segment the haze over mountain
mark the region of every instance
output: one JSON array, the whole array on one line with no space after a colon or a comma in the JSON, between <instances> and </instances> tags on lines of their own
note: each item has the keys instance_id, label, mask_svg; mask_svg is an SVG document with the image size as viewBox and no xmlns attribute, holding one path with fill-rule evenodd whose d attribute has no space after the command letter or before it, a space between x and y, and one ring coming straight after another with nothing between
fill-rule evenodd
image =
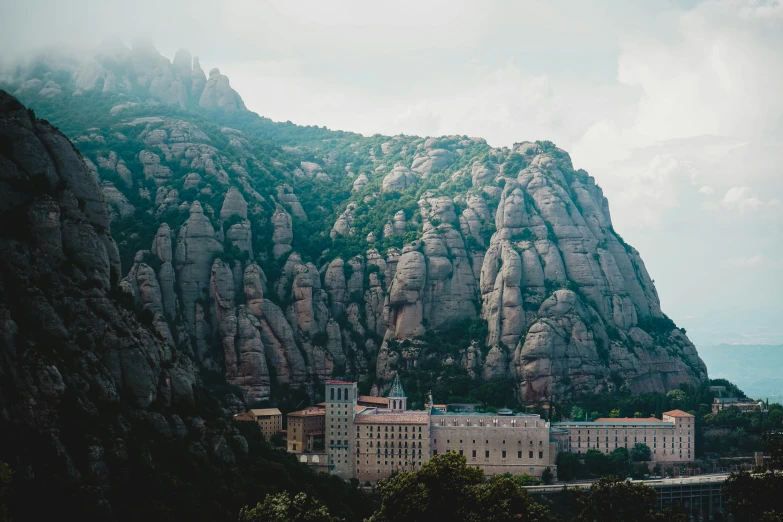
<instances>
[{"instance_id":1,"label":"haze over mountain","mask_svg":"<svg viewBox=\"0 0 783 522\"><path fill-rule=\"evenodd\" d=\"M430 387L445 398L473 396L480 383L504 382L516 400L539 401L625 387L635 392L665 392L683 383L696 385L706 380L706 370L689 340L661 310L658 295L638 253L614 231L607 201L591 176L573 166L567 153L546 141L516 143L512 148L492 148L482 138L361 135L270 123L247 110L242 99L216 67L206 76L198 58L180 49L170 62L147 40L136 38L130 48L115 44L79 61L47 53L14 69L13 91L62 127L79 146L107 204L119 250L121 289L136 301L167 346L189 354L203 371L218 373L240 389L245 404L287 396L288 390L300 389L313 399L320 396L319 383L333 376L352 375L371 393L384 392L394 375L401 372L418 402Z\"/></svg>"},{"instance_id":2,"label":"haze over mountain","mask_svg":"<svg viewBox=\"0 0 783 522\"><path fill-rule=\"evenodd\" d=\"M780 83L781 9L779 2L631 2L584 5L577 1L553 6L531 3L428 2L425 6L402 3L392 12L353 2L233 2L214 16L208 2L106 2L100 10L80 1L64 4L35 0L7 5L1 37L7 60L47 44L93 46L106 38L149 34L167 57L183 46L199 52L205 72L218 65L251 110L273 119L367 133L482 136L495 147L527 139L549 139L571 153L575 163L593 173L611 201L617 230L639 249L657 282L667 312L698 342L783 342L783 333L773 319L782 313L780 293L763 291L771 284L780 286L781 248L781 176L781 101L773 86ZM677 260L671 256L672 244L677 245ZM36 12L53 13L43 20Z\"/></svg>"}]
</instances>

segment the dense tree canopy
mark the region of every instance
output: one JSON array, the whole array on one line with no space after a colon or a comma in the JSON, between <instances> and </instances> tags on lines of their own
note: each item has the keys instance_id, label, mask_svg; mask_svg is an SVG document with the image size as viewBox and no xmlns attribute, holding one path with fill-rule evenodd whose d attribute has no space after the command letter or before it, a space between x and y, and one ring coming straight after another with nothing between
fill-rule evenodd
<instances>
[{"instance_id":1,"label":"dense tree canopy","mask_svg":"<svg viewBox=\"0 0 783 522\"><path fill-rule=\"evenodd\" d=\"M381 508L371 517L370 522L430 522L434 520L473 521L528 521L543 522L555 520L548 509L534 502L515 480L502 476L485 483L483 473L479 468L467 466L466 457L453 453L434 456L419 472L402 472L379 483L378 488L382 496Z\"/></svg>"}]
</instances>

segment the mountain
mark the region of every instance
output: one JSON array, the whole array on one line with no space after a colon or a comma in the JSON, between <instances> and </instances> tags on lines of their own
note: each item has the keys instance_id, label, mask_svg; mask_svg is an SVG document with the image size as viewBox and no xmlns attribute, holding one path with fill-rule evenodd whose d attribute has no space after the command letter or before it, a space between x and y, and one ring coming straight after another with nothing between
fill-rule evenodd
<instances>
[{"instance_id":1,"label":"mountain","mask_svg":"<svg viewBox=\"0 0 783 522\"><path fill-rule=\"evenodd\" d=\"M5 92L0 90L0 333L0 462L12 469L11 481L0 484L0 512L4 520L45 520L66 514L80 520L135 520L148 519L235 520L241 506L261 501L267 492L307 491L350 519L360 519L371 512L362 494L338 480L320 476L282 452L271 449L251 427L236 426L225 413L233 405L216 401L193 359L160 335L159 319L136 308L132 296L122 291L119 251L110 231L110 217L99 182L68 138Z\"/></svg>"},{"instance_id":2,"label":"mountain","mask_svg":"<svg viewBox=\"0 0 783 522\"><path fill-rule=\"evenodd\" d=\"M122 267L120 288L132 297L166 348L188 355L203 376L226 380L245 404L319 399L323 381L335 375L357 378L364 393L383 393L398 372L416 405L430 388L438 400L465 399L492 402L531 402L625 388L635 392L664 392L683 384L698 385L707 379L706 367L685 334L661 311L658 294L639 254L614 231L606 198L592 176L574 168L567 153L546 141L516 143L512 148L492 148L480 137L371 136L273 122L248 111L226 78L214 69L207 80L196 59L179 50L171 63L146 42L135 42L131 50L118 45L85 60L41 57L15 69L5 87L64 131L77 145L105 199Z\"/></svg>"}]
</instances>

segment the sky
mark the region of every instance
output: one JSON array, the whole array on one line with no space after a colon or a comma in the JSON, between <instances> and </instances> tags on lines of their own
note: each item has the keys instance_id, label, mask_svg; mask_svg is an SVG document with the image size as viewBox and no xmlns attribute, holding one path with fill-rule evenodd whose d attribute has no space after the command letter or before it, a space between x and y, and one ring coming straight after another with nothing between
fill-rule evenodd
<instances>
[{"instance_id":1,"label":"sky","mask_svg":"<svg viewBox=\"0 0 783 522\"><path fill-rule=\"evenodd\" d=\"M724 343L783 343L783 69L783 3L779 0L652 1L497 1L429 0L384 2L299 0L153 1L28 0L0 5L0 45L7 58L22 57L44 46L92 47L109 38L149 37L170 59L181 46L199 57L204 70L219 66L250 109L273 119L373 134L464 135L485 137L493 147L546 138L571 153L574 165L593 175L609 199L615 230L640 251L659 293L664 311L686 330L696 345Z\"/></svg>"}]
</instances>

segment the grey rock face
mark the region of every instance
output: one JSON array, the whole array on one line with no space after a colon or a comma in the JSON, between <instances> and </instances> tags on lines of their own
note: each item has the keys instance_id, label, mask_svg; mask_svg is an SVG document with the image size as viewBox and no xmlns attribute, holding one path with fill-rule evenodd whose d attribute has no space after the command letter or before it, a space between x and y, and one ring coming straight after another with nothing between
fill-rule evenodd
<instances>
[{"instance_id":1,"label":"grey rock face","mask_svg":"<svg viewBox=\"0 0 783 522\"><path fill-rule=\"evenodd\" d=\"M215 68L210 71L209 79L207 80L199 99L199 106L208 109L220 109L226 112L230 112L247 110L239 94L230 87L228 78L220 73L219 69ZM198 82L194 81L194 84Z\"/></svg>"},{"instance_id":2,"label":"grey rock face","mask_svg":"<svg viewBox=\"0 0 783 522\"><path fill-rule=\"evenodd\" d=\"M382 182L382 191L399 191L403 190L417 182L418 178L416 174L402 165L398 165L393 168L391 172L385 176ZM354 184L354 189L356 186L356 181ZM360 178L357 178L357 183Z\"/></svg>"},{"instance_id":3,"label":"grey rock face","mask_svg":"<svg viewBox=\"0 0 783 522\"><path fill-rule=\"evenodd\" d=\"M104 183L102 186L102 191L105 202L108 205L110 220L114 221L118 219L123 219L131 216L135 213L135 209L125 196L111 183Z\"/></svg>"},{"instance_id":4,"label":"grey rock face","mask_svg":"<svg viewBox=\"0 0 783 522\"><path fill-rule=\"evenodd\" d=\"M291 217L282 206L278 206L272 217L272 223L274 230L272 240L274 244L273 252L276 259L291 251L291 243L293 239L292 221Z\"/></svg>"},{"instance_id":5,"label":"grey rock face","mask_svg":"<svg viewBox=\"0 0 783 522\"><path fill-rule=\"evenodd\" d=\"M174 259L186 321L191 328L196 329L196 300L206 297L210 278L210 272L213 256L223 250L222 244L216 240L213 225L206 216L199 202L194 202L190 209L190 216L181 227L177 237Z\"/></svg>"}]
</instances>

